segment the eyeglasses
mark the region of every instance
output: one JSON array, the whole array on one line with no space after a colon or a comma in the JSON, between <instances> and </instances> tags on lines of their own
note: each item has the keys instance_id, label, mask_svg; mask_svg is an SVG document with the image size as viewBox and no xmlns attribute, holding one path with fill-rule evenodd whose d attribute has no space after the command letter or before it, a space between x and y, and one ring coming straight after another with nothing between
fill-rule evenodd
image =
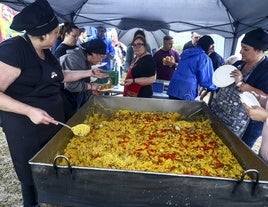
<instances>
[{"instance_id":1,"label":"eyeglasses","mask_svg":"<svg viewBox=\"0 0 268 207\"><path fill-rule=\"evenodd\" d=\"M139 47L143 46L145 45L142 43L138 43L136 44L132 44L132 47L135 48L141 48Z\"/></svg>"}]
</instances>

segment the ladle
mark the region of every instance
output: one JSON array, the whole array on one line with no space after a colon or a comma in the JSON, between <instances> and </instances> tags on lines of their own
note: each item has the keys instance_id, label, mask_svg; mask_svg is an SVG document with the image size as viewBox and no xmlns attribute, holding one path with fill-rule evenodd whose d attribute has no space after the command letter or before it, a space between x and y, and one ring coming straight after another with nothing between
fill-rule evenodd
<instances>
[{"instance_id":1,"label":"ladle","mask_svg":"<svg viewBox=\"0 0 268 207\"><path fill-rule=\"evenodd\" d=\"M74 135L81 136L86 136L90 131L90 126L85 124L79 124L75 126L72 127L62 122L58 121L57 120L58 124L59 124L70 129L72 131Z\"/></svg>"}]
</instances>

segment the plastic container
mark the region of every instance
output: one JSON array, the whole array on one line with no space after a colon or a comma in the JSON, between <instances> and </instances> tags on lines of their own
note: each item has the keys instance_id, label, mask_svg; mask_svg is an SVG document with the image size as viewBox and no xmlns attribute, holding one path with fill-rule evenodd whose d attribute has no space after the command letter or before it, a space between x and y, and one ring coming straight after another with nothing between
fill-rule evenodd
<instances>
[{"instance_id":1,"label":"plastic container","mask_svg":"<svg viewBox=\"0 0 268 207\"><path fill-rule=\"evenodd\" d=\"M107 83L109 79L110 78L112 82L112 85L118 85L119 81L118 83L119 79L118 81L119 77L118 79L119 74L118 71L108 71L104 70L101 72L109 74L109 78L108 78L97 79L95 82L98 83L103 84Z\"/></svg>"},{"instance_id":2,"label":"plastic container","mask_svg":"<svg viewBox=\"0 0 268 207\"><path fill-rule=\"evenodd\" d=\"M154 82L153 85L153 92L159 93L163 93L164 87L164 83L160 82Z\"/></svg>"}]
</instances>

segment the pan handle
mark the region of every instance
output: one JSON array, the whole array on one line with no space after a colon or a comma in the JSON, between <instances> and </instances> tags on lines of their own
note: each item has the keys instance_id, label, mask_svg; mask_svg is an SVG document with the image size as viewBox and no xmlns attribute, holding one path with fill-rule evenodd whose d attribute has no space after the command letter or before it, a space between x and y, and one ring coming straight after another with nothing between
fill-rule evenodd
<instances>
[{"instance_id":1,"label":"pan handle","mask_svg":"<svg viewBox=\"0 0 268 207\"><path fill-rule=\"evenodd\" d=\"M241 177L236 183L232 191L232 193L235 193L236 190L240 184L244 181L244 177L248 174L253 173L255 174L255 181L251 182L253 183L251 194L254 195L256 190L256 188L259 183L259 171L255 169L247 169L249 170L245 170L241 176Z\"/></svg>"},{"instance_id":2,"label":"pan handle","mask_svg":"<svg viewBox=\"0 0 268 207\"><path fill-rule=\"evenodd\" d=\"M67 163L68 168L70 172L71 177L73 178L72 169L69 159L65 156L63 155L58 155L54 158L53 163L53 167L55 170L56 176L58 176L58 169L57 160L60 159L64 159Z\"/></svg>"}]
</instances>

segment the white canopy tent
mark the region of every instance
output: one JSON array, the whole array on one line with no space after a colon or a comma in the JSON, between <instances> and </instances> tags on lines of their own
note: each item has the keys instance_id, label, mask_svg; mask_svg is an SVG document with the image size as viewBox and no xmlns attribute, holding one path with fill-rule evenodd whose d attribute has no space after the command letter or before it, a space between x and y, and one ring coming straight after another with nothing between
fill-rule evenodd
<instances>
[{"instance_id":1,"label":"white canopy tent","mask_svg":"<svg viewBox=\"0 0 268 207\"><path fill-rule=\"evenodd\" d=\"M104 25L110 27L115 27L121 30L129 30L135 28L142 28L148 31L165 30L178 32L191 31L196 31L202 34L219 34L225 38L225 49L224 56L226 57L234 53L238 37L243 34L255 28L261 27L268 29L268 19L267 15L268 1L264 0L197 0L193 1L187 0L165 0L167 1L155 0L99 0L48 0L55 11L61 22L68 21L72 21L79 26L95 26ZM0 2L5 4L14 9L19 11L34 0L0 0Z\"/></svg>"}]
</instances>

